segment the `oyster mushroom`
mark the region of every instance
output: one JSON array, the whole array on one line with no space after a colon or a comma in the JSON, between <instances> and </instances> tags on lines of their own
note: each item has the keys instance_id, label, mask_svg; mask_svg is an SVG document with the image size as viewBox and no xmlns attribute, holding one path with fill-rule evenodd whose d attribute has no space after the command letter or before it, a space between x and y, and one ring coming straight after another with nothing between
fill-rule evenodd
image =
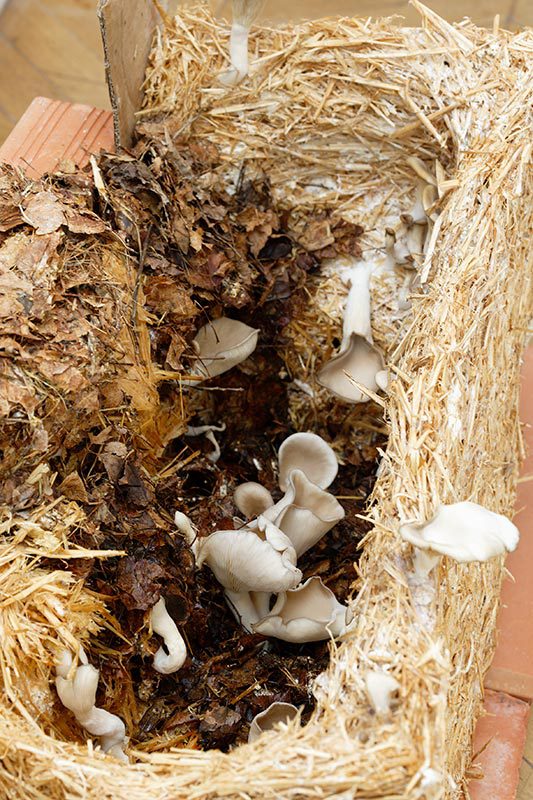
<instances>
[{"instance_id":1,"label":"oyster mushroom","mask_svg":"<svg viewBox=\"0 0 533 800\"><path fill-rule=\"evenodd\" d=\"M371 310L370 279L371 270L369 265L361 261L351 272L351 284L344 316L343 335L340 351L322 368L317 377L319 383L345 402L354 403L368 402L370 396L356 386L353 381L373 392L387 389L387 374L382 353L373 343L370 319Z\"/></svg>"},{"instance_id":2,"label":"oyster mushroom","mask_svg":"<svg viewBox=\"0 0 533 800\"><path fill-rule=\"evenodd\" d=\"M197 357L191 367L192 378L184 380L183 385L194 385L202 380L206 380L226 372L249 357L256 347L259 331L239 321L226 317L221 317L208 323L199 330L193 342Z\"/></svg>"},{"instance_id":3,"label":"oyster mushroom","mask_svg":"<svg viewBox=\"0 0 533 800\"><path fill-rule=\"evenodd\" d=\"M297 588L280 592L276 602L269 614L258 622L252 625L254 632L273 637L290 642L301 643L324 640L342 635L354 616L348 607L338 602L332 591L325 586L320 578L314 576Z\"/></svg>"},{"instance_id":4,"label":"oyster mushroom","mask_svg":"<svg viewBox=\"0 0 533 800\"><path fill-rule=\"evenodd\" d=\"M278 453L279 473L279 485L282 491L286 491L288 487L288 481L290 474L293 470L301 470L311 482L323 489L327 488L334 480L338 471L338 461L332 448L319 435L309 432L298 432L285 439L281 445Z\"/></svg>"},{"instance_id":5,"label":"oyster mushroom","mask_svg":"<svg viewBox=\"0 0 533 800\"><path fill-rule=\"evenodd\" d=\"M392 694L396 692L399 688L399 683L391 676L379 670L371 670L366 673L365 680L367 690L370 701L373 708L377 714L386 714L390 712L390 705Z\"/></svg>"},{"instance_id":6,"label":"oyster mushroom","mask_svg":"<svg viewBox=\"0 0 533 800\"><path fill-rule=\"evenodd\" d=\"M164 648L160 647L154 656L153 665L155 670L163 674L170 674L179 670L185 661L187 656L185 643L174 621L170 616L166 608L165 600L161 597L151 610L151 625L154 632L162 637L166 648L168 652L165 652Z\"/></svg>"},{"instance_id":7,"label":"oyster mushroom","mask_svg":"<svg viewBox=\"0 0 533 800\"><path fill-rule=\"evenodd\" d=\"M261 515L256 522L255 530L244 528L237 530L216 531L203 539L197 539L196 561L199 568L206 563L224 588L226 598L233 612L247 630L265 610L265 598L260 595L276 593L296 586L301 580L302 574L296 565L296 553L288 537ZM250 593L257 593L259 597L251 597Z\"/></svg>"},{"instance_id":8,"label":"oyster mushroom","mask_svg":"<svg viewBox=\"0 0 533 800\"><path fill-rule=\"evenodd\" d=\"M266 709L255 716L250 725L248 739L248 743L254 742L259 736L268 731L274 730L277 724L286 723L297 717L299 712L298 708L291 704L283 702L274 702Z\"/></svg>"},{"instance_id":9,"label":"oyster mushroom","mask_svg":"<svg viewBox=\"0 0 533 800\"><path fill-rule=\"evenodd\" d=\"M220 75L219 79L224 85L232 86L236 85L244 79L249 72L248 49L248 40L250 27L262 8L264 0L233 0L233 19L230 38L230 50L231 68Z\"/></svg>"},{"instance_id":10,"label":"oyster mushroom","mask_svg":"<svg viewBox=\"0 0 533 800\"><path fill-rule=\"evenodd\" d=\"M247 518L253 518L260 515L274 503L272 496L268 490L260 484L255 482L247 482L238 486L235 490L233 497L234 503L242 514Z\"/></svg>"},{"instance_id":11,"label":"oyster mushroom","mask_svg":"<svg viewBox=\"0 0 533 800\"><path fill-rule=\"evenodd\" d=\"M123 750L126 743L125 725L119 717L101 708L96 707L96 694L100 672L89 664L85 653L81 647L79 653L80 665L74 669L72 655L67 651L63 652L59 662L56 666L56 690L63 705L72 712L78 722L89 734L99 737L103 752L108 753L125 762L130 761Z\"/></svg>"},{"instance_id":12,"label":"oyster mushroom","mask_svg":"<svg viewBox=\"0 0 533 800\"><path fill-rule=\"evenodd\" d=\"M403 539L415 547L414 567L417 574L422 578L428 575L443 555L450 557L461 563L477 561L481 562L514 550L519 542L519 532L515 525L507 518L473 502L465 501L452 504L441 504L431 520L420 523L414 522L401 525L400 532Z\"/></svg>"},{"instance_id":13,"label":"oyster mushroom","mask_svg":"<svg viewBox=\"0 0 533 800\"><path fill-rule=\"evenodd\" d=\"M287 490L283 498L264 512L264 517L268 519L288 537L299 557L318 542L327 532L345 516L344 510L335 497L322 489L316 484L310 481L305 473L300 469L292 469L289 474Z\"/></svg>"}]
</instances>

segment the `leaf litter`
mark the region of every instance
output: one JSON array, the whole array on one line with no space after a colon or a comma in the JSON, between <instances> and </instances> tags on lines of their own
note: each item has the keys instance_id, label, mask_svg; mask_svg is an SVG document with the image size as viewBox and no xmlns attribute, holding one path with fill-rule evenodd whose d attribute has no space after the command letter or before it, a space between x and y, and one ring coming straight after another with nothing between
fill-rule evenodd
<instances>
[{"instance_id":1,"label":"leaf litter","mask_svg":"<svg viewBox=\"0 0 533 800\"><path fill-rule=\"evenodd\" d=\"M149 751L172 745L225 749L246 739L251 718L275 701L291 702L309 712L312 707L311 681L329 662L327 642L296 645L243 632L227 608L220 587L209 570L196 571L191 551L173 525L174 510L184 511L203 535L233 526L232 492L239 483L257 479L277 497L276 452L283 439L298 429L313 429L335 445L344 437L346 408L332 400L327 417L317 414L310 399L307 418L296 421L289 408L293 379L288 352L294 350L290 325L302 315L317 284L323 260L341 255L359 256L362 227L318 207L312 212L277 208L271 197L268 175L247 175L244 166L231 193L223 182L218 151L212 145L169 140L162 125L153 122L142 125L134 152L102 156L91 172L61 173L30 183L7 166L0 174L0 426L1 437L0 502L20 515L62 496L77 503L84 514L71 543L85 548L124 551L124 557L71 559L68 568L105 599L115 621L93 643L92 659L100 666L106 707L120 714L127 705L131 741ZM363 511L375 479L377 450L386 440L385 426L377 422L363 443L343 447L343 463L332 489L346 509L346 518L299 561L305 579L318 574L342 602L351 595L358 542L369 528L356 514ZM223 313L261 330L258 348L245 363L187 392L181 386L195 355L190 343L200 326ZM154 672L151 659L160 642L148 633L148 612L162 595L187 643L188 658L182 669L169 676ZM222 424L226 427L216 435L222 454L215 465L208 457L213 445L202 436L185 436L188 425ZM52 556L44 561L51 569L68 565ZM37 481L33 478L39 465L47 465Z\"/></svg>"}]
</instances>

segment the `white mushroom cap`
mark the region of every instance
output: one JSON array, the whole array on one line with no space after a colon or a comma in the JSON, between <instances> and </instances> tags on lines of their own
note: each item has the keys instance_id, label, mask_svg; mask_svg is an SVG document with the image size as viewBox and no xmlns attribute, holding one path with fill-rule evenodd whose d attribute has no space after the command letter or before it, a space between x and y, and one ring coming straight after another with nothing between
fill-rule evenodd
<instances>
[{"instance_id":1,"label":"white mushroom cap","mask_svg":"<svg viewBox=\"0 0 533 800\"><path fill-rule=\"evenodd\" d=\"M279 723L285 723L297 717L298 713L298 708L291 704L282 702L275 702L262 712L256 715L251 722L249 731L248 742L251 743L257 739L260 735L275 728Z\"/></svg>"},{"instance_id":2,"label":"white mushroom cap","mask_svg":"<svg viewBox=\"0 0 533 800\"><path fill-rule=\"evenodd\" d=\"M288 487L288 481L290 473L295 470L301 470L311 482L323 489L327 488L334 480L338 471L338 461L333 450L322 437L310 432L300 432L286 438L280 447L278 455L279 467L279 485L282 491L286 491Z\"/></svg>"},{"instance_id":3,"label":"white mushroom cap","mask_svg":"<svg viewBox=\"0 0 533 800\"><path fill-rule=\"evenodd\" d=\"M246 528L238 530L224 531L217 531L200 540L197 562L199 568L205 561L225 589L235 593L254 591L275 593L296 586L303 576L296 566L296 553L289 539L269 522L260 517L257 532Z\"/></svg>"},{"instance_id":4,"label":"white mushroom cap","mask_svg":"<svg viewBox=\"0 0 533 800\"><path fill-rule=\"evenodd\" d=\"M369 401L370 397L359 389L350 378L371 391L376 392L386 384L384 376L384 362L382 353L364 338L352 332L347 348L333 358L322 368L317 377L318 382L338 397L349 403L364 403Z\"/></svg>"},{"instance_id":5,"label":"white mushroom cap","mask_svg":"<svg viewBox=\"0 0 533 800\"><path fill-rule=\"evenodd\" d=\"M303 471L299 469L294 469L289 473L287 493L279 502L265 511L264 516L271 521L290 539L298 558L312 547L338 522L346 516L344 510L335 497L311 482Z\"/></svg>"},{"instance_id":6,"label":"white mushroom cap","mask_svg":"<svg viewBox=\"0 0 533 800\"><path fill-rule=\"evenodd\" d=\"M366 673L365 679L366 686L370 701L377 714L386 714L390 712L390 707L391 695L399 689L399 684L397 680L391 676L379 670L371 670Z\"/></svg>"},{"instance_id":7,"label":"white mushroom cap","mask_svg":"<svg viewBox=\"0 0 533 800\"><path fill-rule=\"evenodd\" d=\"M403 538L418 548L451 557L460 562L485 561L493 557L501 555L516 548L519 538L519 532L515 525L504 516L493 512L478 504L471 502L461 502L453 504L440 505L432 519L426 522L405 524L400 527L400 533Z\"/></svg>"},{"instance_id":8,"label":"white mushroom cap","mask_svg":"<svg viewBox=\"0 0 533 800\"><path fill-rule=\"evenodd\" d=\"M170 616L166 608L165 600L161 597L151 610L151 623L153 631L162 637L166 646L168 653L160 646L154 657L153 665L155 670L163 674L170 674L180 669L186 659L187 655L185 643L174 621Z\"/></svg>"},{"instance_id":9,"label":"white mushroom cap","mask_svg":"<svg viewBox=\"0 0 533 800\"><path fill-rule=\"evenodd\" d=\"M350 609L337 601L335 595L325 586L320 578L315 576L309 579L299 587L279 594L276 602L269 615L252 626L255 633L278 638L284 641L300 643L324 640L342 635L352 618Z\"/></svg>"},{"instance_id":10,"label":"white mushroom cap","mask_svg":"<svg viewBox=\"0 0 533 800\"><path fill-rule=\"evenodd\" d=\"M238 509L245 517L250 518L256 517L261 514L274 503L272 496L267 488L256 482L247 482L238 486L235 490L233 497L234 502Z\"/></svg>"},{"instance_id":11,"label":"white mushroom cap","mask_svg":"<svg viewBox=\"0 0 533 800\"><path fill-rule=\"evenodd\" d=\"M212 321L201 328L192 342L198 356L191 368L192 374L197 375L203 380L222 374L243 361L255 350L259 331L239 321L225 317L222 317ZM184 385L193 385L199 381L187 380Z\"/></svg>"}]
</instances>

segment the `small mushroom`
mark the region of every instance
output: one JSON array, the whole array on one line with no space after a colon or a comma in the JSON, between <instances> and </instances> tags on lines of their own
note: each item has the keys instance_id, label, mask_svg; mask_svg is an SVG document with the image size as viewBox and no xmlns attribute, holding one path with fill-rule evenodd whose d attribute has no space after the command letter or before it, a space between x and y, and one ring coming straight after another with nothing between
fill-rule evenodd
<instances>
[{"instance_id":1,"label":"small mushroom","mask_svg":"<svg viewBox=\"0 0 533 800\"><path fill-rule=\"evenodd\" d=\"M289 539L268 520L260 516L256 522L255 531L245 527L239 530L217 531L202 539L198 539L196 560L198 568L206 563L224 588L226 597L231 609L247 630L258 615L256 598L250 597L250 593L276 593L296 586L301 580L302 574L296 565L296 553Z\"/></svg>"},{"instance_id":2,"label":"small mushroom","mask_svg":"<svg viewBox=\"0 0 533 800\"><path fill-rule=\"evenodd\" d=\"M290 539L298 558L312 547L332 528L344 517L345 513L343 508L336 498L309 480L306 474L300 469L293 469L289 474L286 494L280 501L266 510L263 515L268 519Z\"/></svg>"},{"instance_id":3,"label":"small mushroom","mask_svg":"<svg viewBox=\"0 0 533 800\"><path fill-rule=\"evenodd\" d=\"M166 648L168 652L165 652L164 648L160 647L154 656L153 665L155 670L163 674L170 674L179 670L186 660L187 654L185 643L174 621L170 616L166 608L165 600L161 597L151 610L151 623L153 631L162 637Z\"/></svg>"},{"instance_id":4,"label":"small mushroom","mask_svg":"<svg viewBox=\"0 0 533 800\"><path fill-rule=\"evenodd\" d=\"M300 432L287 437L280 447L278 454L279 470L279 485L282 491L287 491L289 475L292 471L298 469L305 473L309 481L324 489L332 483L338 473L338 461L333 450L322 437L310 432Z\"/></svg>"},{"instance_id":5,"label":"small mushroom","mask_svg":"<svg viewBox=\"0 0 533 800\"><path fill-rule=\"evenodd\" d=\"M103 709L95 707L96 695L99 677L99 671L88 663L85 653L81 647L79 652L80 666L74 668L71 654L67 650L62 653L59 662L56 666L56 690L63 705L72 712L80 725L87 730L89 734L100 737L102 750L125 762L130 761L123 750L126 743L125 725L119 717Z\"/></svg>"},{"instance_id":6,"label":"small mushroom","mask_svg":"<svg viewBox=\"0 0 533 800\"><path fill-rule=\"evenodd\" d=\"M247 482L238 486L235 490L233 497L234 502L240 512L248 519L256 517L262 514L267 509L274 504L272 496L268 490L260 484L255 482Z\"/></svg>"},{"instance_id":7,"label":"small mushroom","mask_svg":"<svg viewBox=\"0 0 533 800\"><path fill-rule=\"evenodd\" d=\"M183 381L183 385L194 385L201 380L206 380L226 372L249 357L256 347L259 331L239 321L225 317L221 317L208 323L199 330L193 342L193 346L197 354L197 358L191 367L192 377Z\"/></svg>"},{"instance_id":8,"label":"small mushroom","mask_svg":"<svg viewBox=\"0 0 533 800\"><path fill-rule=\"evenodd\" d=\"M493 512L476 503L466 501L452 504L444 504L439 506L433 518L426 522L418 523L414 522L401 525L400 532L403 539L415 546L415 557L414 562L415 572L421 577L427 576L443 555L450 557L461 563L477 561L481 562L515 549L519 539L519 532L515 525L504 516Z\"/></svg>"},{"instance_id":9,"label":"small mushroom","mask_svg":"<svg viewBox=\"0 0 533 800\"><path fill-rule=\"evenodd\" d=\"M320 578L314 576L297 588L280 592L270 614L251 626L256 633L290 642L301 643L324 640L341 635L346 632L347 626L353 616L349 608L338 602L332 591L325 586Z\"/></svg>"},{"instance_id":10,"label":"small mushroom","mask_svg":"<svg viewBox=\"0 0 533 800\"><path fill-rule=\"evenodd\" d=\"M291 704L282 702L274 702L266 709L255 716L250 725L248 739L248 743L251 743L264 733L273 730L279 723L286 723L296 718L299 712L298 708Z\"/></svg>"},{"instance_id":11,"label":"small mushroom","mask_svg":"<svg viewBox=\"0 0 533 800\"><path fill-rule=\"evenodd\" d=\"M221 74L219 78L222 83L229 86L237 85L245 78L249 71L248 52L248 40L250 27L257 16L265 0L233 0L233 19L230 38L230 50L231 68Z\"/></svg>"},{"instance_id":12,"label":"small mushroom","mask_svg":"<svg viewBox=\"0 0 533 800\"><path fill-rule=\"evenodd\" d=\"M399 689L399 683L391 676L379 670L371 670L366 673L365 680L367 690L370 701L373 708L377 714L388 714L390 710L391 695Z\"/></svg>"},{"instance_id":13,"label":"small mushroom","mask_svg":"<svg viewBox=\"0 0 533 800\"><path fill-rule=\"evenodd\" d=\"M370 320L371 306L370 283L370 266L364 262L352 269L351 284L344 317L343 336L340 351L322 368L317 377L318 382L338 397L349 403L365 403L370 399L369 395L358 388L353 381L373 392L387 388L387 375L384 365L383 353L373 344Z\"/></svg>"},{"instance_id":14,"label":"small mushroom","mask_svg":"<svg viewBox=\"0 0 533 800\"><path fill-rule=\"evenodd\" d=\"M220 447L214 433L217 432L222 432L226 430L226 426L224 423L218 426L214 425L187 426L187 429L184 435L187 437L193 437L201 435L205 435L205 437L213 446L213 451L206 456L212 463L216 463L219 460L221 453Z\"/></svg>"}]
</instances>

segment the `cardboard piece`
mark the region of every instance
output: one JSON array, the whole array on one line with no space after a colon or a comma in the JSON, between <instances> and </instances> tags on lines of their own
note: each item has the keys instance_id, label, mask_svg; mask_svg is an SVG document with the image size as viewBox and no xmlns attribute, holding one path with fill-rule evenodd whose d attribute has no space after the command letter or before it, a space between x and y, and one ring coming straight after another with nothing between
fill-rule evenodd
<instances>
[{"instance_id":1,"label":"cardboard piece","mask_svg":"<svg viewBox=\"0 0 533 800\"><path fill-rule=\"evenodd\" d=\"M131 144L133 131L135 126L135 114L141 107L143 94L142 87L149 55L155 30L162 18L153 0L99 0L97 13L99 19L104 48L106 76L114 119L115 143L117 150L120 146L127 147ZM158 0L158 4L164 13L171 11L174 4L168 0Z\"/></svg>"}]
</instances>

